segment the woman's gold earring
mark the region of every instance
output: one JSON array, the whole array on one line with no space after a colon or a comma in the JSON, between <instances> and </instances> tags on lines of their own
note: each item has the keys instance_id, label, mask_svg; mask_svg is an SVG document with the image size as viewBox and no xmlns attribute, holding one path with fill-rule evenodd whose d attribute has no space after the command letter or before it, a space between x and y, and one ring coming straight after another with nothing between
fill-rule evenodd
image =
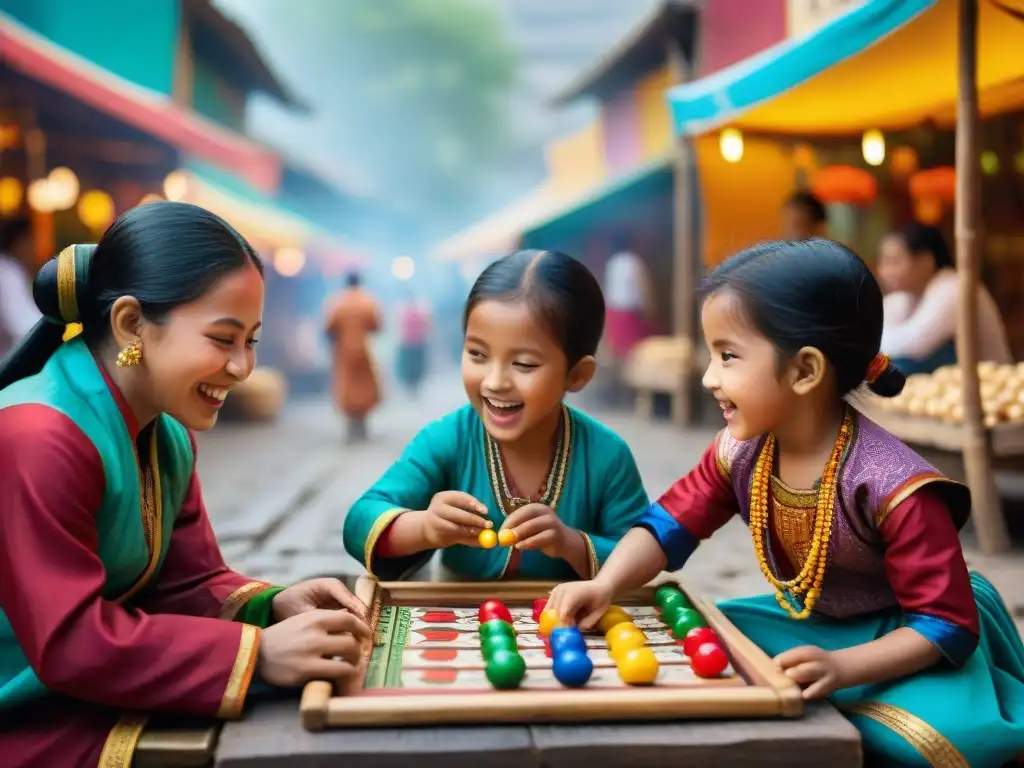
<instances>
[{"instance_id":1,"label":"woman's gold earring","mask_svg":"<svg viewBox=\"0 0 1024 768\"><path fill-rule=\"evenodd\" d=\"M119 367L128 367L136 365L141 361L142 355L142 348L140 340L132 340L125 348L121 350L117 357L116 364Z\"/></svg>"}]
</instances>

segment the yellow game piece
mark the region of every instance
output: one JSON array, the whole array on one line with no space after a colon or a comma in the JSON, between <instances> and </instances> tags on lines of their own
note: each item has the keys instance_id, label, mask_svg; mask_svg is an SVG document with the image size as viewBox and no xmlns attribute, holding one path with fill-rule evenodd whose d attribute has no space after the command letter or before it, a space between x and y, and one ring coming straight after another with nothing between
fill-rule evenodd
<instances>
[{"instance_id":1,"label":"yellow game piece","mask_svg":"<svg viewBox=\"0 0 1024 768\"><path fill-rule=\"evenodd\" d=\"M609 654L613 659L617 659L632 650L638 648L643 648L646 644L647 638L643 633L639 631L635 633L623 633L616 637L609 644Z\"/></svg>"},{"instance_id":2,"label":"yellow game piece","mask_svg":"<svg viewBox=\"0 0 1024 768\"><path fill-rule=\"evenodd\" d=\"M510 529L501 529L497 535L497 541L500 546L505 547L509 547L516 543L517 537L514 530Z\"/></svg>"},{"instance_id":3,"label":"yellow game piece","mask_svg":"<svg viewBox=\"0 0 1024 768\"><path fill-rule=\"evenodd\" d=\"M611 649L615 647L621 639L628 635L638 635L645 638L644 634L636 625L631 622L620 622L611 628L605 635L605 639Z\"/></svg>"},{"instance_id":4,"label":"yellow game piece","mask_svg":"<svg viewBox=\"0 0 1024 768\"><path fill-rule=\"evenodd\" d=\"M617 667L621 680L630 685L649 685L655 682L659 669L659 663L652 649L648 647L641 647L631 649L621 654L617 661Z\"/></svg>"},{"instance_id":5,"label":"yellow game piece","mask_svg":"<svg viewBox=\"0 0 1024 768\"><path fill-rule=\"evenodd\" d=\"M599 622L599 628L602 633L606 633L619 623L630 623L632 618L622 607L613 605L603 614Z\"/></svg>"},{"instance_id":6,"label":"yellow game piece","mask_svg":"<svg viewBox=\"0 0 1024 768\"><path fill-rule=\"evenodd\" d=\"M494 548L498 542L498 537L493 529L483 529L478 536L478 541L481 547L487 549Z\"/></svg>"},{"instance_id":7,"label":"yellow game piece","mask_svg":"<svg viewBox=\"0 0 1024 768\"><path fill-rule=\"evenodd\" d=\"M553 609L545 609L541 614L538 623L539 626L538 633L543 636L550 636L552 630L557 627L562 626L559 614Z\"/></svg>"}]
</instances>

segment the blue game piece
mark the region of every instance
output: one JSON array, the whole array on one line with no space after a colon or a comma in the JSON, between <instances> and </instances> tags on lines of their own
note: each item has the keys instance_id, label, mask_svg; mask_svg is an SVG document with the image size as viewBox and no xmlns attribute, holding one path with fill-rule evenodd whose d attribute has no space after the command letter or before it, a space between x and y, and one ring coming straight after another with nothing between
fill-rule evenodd
<instances>
[{"instance_id":1,"label":"blue game piece","mask_svg":"<svg viewBox=\"0 0 1024 768\"><path fill-rule=\"evenodd\" d=\"M589 681L593 671L593 662L587 655L576 650L568 649L553 656L553 672L557 680L566 687L581 687Z\"/></svg>"},{"instance_id":2,"label":"blue game piece","mask_svg":"<svg viewBox=\"0 0 1024 768\"><path fill-rule=\"evenodd\" d=\"M551 634L549 640L552 653L553 656L564 650L573 650L581 653L586 654L587 648L584 637L578 627L559 627L554 629Z\"/></svg>"}]
</instances>

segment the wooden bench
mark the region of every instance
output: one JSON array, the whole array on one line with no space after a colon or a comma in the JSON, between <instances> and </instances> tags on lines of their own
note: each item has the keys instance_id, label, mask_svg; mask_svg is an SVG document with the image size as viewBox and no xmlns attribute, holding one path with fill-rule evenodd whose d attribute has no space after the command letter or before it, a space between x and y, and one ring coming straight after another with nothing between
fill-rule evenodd
<instances>
[{"instance_id":1,"label":"wooden bench","mask_svg":"<svg viewBox=\"0 0 1024 768\"><path fill-rule=\"evenodd\" d=\"M638 417L648 421L653 415L654 395L664 394L669 396L673 421L682 426L689 421L691 388L688 384L699 369L701 361L694 356L692 343L687 339L673 336L658 336L648 338L637 344L627 359L621 374L622 381L635 391L635 412Z\"/></svg>"}]
</instances>

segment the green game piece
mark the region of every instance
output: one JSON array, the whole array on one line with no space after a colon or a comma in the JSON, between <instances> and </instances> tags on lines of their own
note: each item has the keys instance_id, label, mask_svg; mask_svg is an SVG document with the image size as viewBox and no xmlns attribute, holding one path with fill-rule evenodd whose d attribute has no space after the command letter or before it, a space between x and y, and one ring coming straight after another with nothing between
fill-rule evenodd
<instances>
[{"instance_id":1,"label":"green game piece","mask_svg":"<svg viewBox=\"0 0 1024 768\"><path fill-rule=\"evenodd\" d=\"M670 595L677 594L681 594L680 590L675 585L669 584L663 584L656 589L654 596L654 602L656 606L664 608L666 598Z\"/></svg>"},{"instance_id":2,"label":"green game piece","mask_svg":"<svg viewBox=\"0 0 1024 768\"><path fill-rule=\"evenodd\" d=\"M673 605L663 608L660 614L660 618L663 623L668 626L671 627L679 616L679 612L686 609L684 606Z\"/></svg>"},{"instance_id":3,"label":"green game piece","mask_svg":"<svg viewBox=\"0 0 1024 768\"><path fill-rule=\"evenodd\" d=\"M518 648L515 638L505 634L493 634L481 640L481 648L484 658L488 659L495 653L499 651L508 651L518 653Z\"/></svg>"},{"instance_id":4,"label":"green game piece","mask_svg":"<svg viewBox=\"0 0 1024 768\"><path fill-rule=\"evenodd\" d=\"M480 636L482 640L496 634L503 634L508 636L514 638L516 634L512 624L500 619L492 619L483 623L480 627Z\"/></svg>"},{"instance_id":5,"label":"green game piece","mask_svg":"<svg viewBox=\"0 0 1024 768\"><path fill-rule=\"evenodd\" d=\"M519 653L502 650L497 650L488 661L485 670L486 677L497 690L508 690L518 688L526 674L526 663Z\"/></svg>"},{"instance_id":6,"label":"green game piece","mask_svg":"<svg viewBox=\"0 0 1024 768\"><path fill-rule=\"evenodd\" d=\"M692 609L683 608L678 610L678 614L675 620L672 624L672 633L676 639L684 639L689 631L694 628L707 626L706 622L698 612Z\"/></svg>"},{"instance_id":7,"label":"green game piece","mask_svg":"<svg viewBox=\"0 0 1024 768\"><path fill-rule=\"evenodd\" d=\"M665 594L662 599L661 607L663 611L673 607L678 608L687 608L691 607L689 602L686 597L682 592L677 590L674 592Z\"/></svg>"}]
</instances>

